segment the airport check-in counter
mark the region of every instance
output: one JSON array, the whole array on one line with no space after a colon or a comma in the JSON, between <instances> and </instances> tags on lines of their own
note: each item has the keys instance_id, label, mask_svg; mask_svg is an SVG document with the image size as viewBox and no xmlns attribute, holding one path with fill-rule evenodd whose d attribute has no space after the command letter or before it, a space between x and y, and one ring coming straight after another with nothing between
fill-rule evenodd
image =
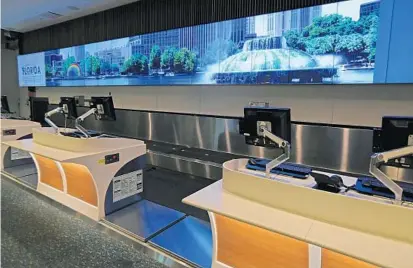
<instances>
[{"instance_id":1,"label":"airport check-in counter","mask_svg":"<svg viewBox=\"0 0 413 268\"><path fill-rule=\"evenodd\" d=\"M34 122L27 120L5 119L0 119L1 131L1 141L11 141L28 139L32 138L32 133L33 129L37 129L41 128L40 123ZM24 164L31 162L31 158L28 154L23 151L12 148L6 145L2 144L1 147L1 170Z\"/></svg>"},{"instance_id":2,"label":"airport check-in counter","mask_svg":"<svg viewBox=\"0 0 413 268\"><path fill-rule=\"evenodd\" d=\"M335 200L337 194L328 193L312 189L315 181L311 178L304 180L293 180L299 187L287 184L292 178L277 176L281 180L267 186L266 179L250 170L245 170L245 159L238 154L219 152L215 149L195 148L182 142L175 144L166 139L163 143L159 137L136 137L146 142L148 167L143 168L143 190L131 203L127 202L110 213L104 213L101 222L143 241L176 257L195 267L278 267L408 267L404 263L413 263L408 253L412 251L411 232L405 228L411 220L411 210L404 203L403 212L387 212L395 217L373 214L380 225L354 226L348 223L354 221L353 210L366 218L370 214L371 208L361 209L364 205L349 206L344 199L339 201ZM352 190L342 196L351 200L379 204L381 210L393 205L385 203L390 200L360 195ZM341 175L347 185L353 184L358 178ZM378 230L386 226L396 230L392 233L382 233ZM234 135L228 133L225 139L239 145L240 141L234 142ZM319 204L302 201L313 194L310 200L315 199ZM152 123L155 127L160 121L152 114ZM60 178L63 170L67 184L67 176L64 169L58 166ZM118 135L103 128L94 129ZM206 118L212 121L218 126L217 119ZM330 204L340 207L334 209L330 208ZM135 143L135 139L124 139ZM312 212L311 207L320 209ZM384 253L390 247L389 255ZM303 189L310 191L304 194ZM160 133L152 129L152 133ZM204 145L208 140L204 137ZM340 202L344 202L345 210Z\"/></svg>"},{"instance_id":3,"label":"airport check-in counter","mask_svg":"<svg viewBox=\"0 0 413 268\"><path fill-rule=\"evenodd\" d=\"M311 188L312 178L308 178L308 185L295 185L291 178L278 175L268 180L261 174L244 169L249 159L235 159L224 163L223 179L185 198L183 202L208 211L211 223L214 245L212 267L276 267L299 267L382 267L409 268L413 262L413 204L394 205L388 200L361 195L351 190L342 194L330 193ZM342 176L345 184L350 185L354 184L357 178Z\"/></svg>"},{"instance_id":4,"label":"airport check-in counter","mask_svg":"<svg viewBox=\"0 0 413 268\"><path fill-rule=\"evenodd\" d=\"M38 178L37 191L95 220L99 220L119 208L134 202L139 198L138 193L142 192L142 173L145 163L146 146L143 142L131 139L107 137L83 139L54 134L50 129L46 128L33 131L33 139L4 142L2 144L21 150L29 152L33 158L37 171Z\"/></svg>"}]
</instances>

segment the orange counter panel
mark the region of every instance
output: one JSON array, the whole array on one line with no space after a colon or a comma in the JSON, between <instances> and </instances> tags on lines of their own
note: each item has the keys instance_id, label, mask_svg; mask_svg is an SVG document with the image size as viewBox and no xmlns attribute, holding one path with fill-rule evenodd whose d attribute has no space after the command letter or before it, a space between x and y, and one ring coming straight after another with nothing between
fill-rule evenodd
<instances>
[{"instance_id":1,"label":"orange counter panel","mask_svg":"<svg viewBox=\"0 0 413 268\"><path fill-rule=\"evenodd\" d=\"M64 171L66 177L67 187L67 194L68 194L84 201L94 206L98 206L98 198L96 188L93 177L89 171L85 166L77 164L69 163L61 163L62 167Z\"/></svg>"},{"instance_id":2,"label":"orange counter panel","mask_svg":"<svg viewBox=\"0 0 413 268\"><path fill-rule=\"evenodd\" d=\"M266 267L289 268L299 268L308 267L309 259L309 252L307 243L260 228L235 220L226 217L215 213L215 219L218 245L217 252L217 260L220 262L230 266L239 268Z\"/></svg>"},{"instance_id":3,"label":"orange counter panel","mask_svg":"<svg viewBox=\"0 0 413 268\"><path fill-rule=\"evenodd\" d=\"M33 155L37 163L39 170L39 178L41 182L61 191L63 191L63 183L62 179L61 174L56 164L53 160L37 155Z\"/></svg>"}]
</instances>

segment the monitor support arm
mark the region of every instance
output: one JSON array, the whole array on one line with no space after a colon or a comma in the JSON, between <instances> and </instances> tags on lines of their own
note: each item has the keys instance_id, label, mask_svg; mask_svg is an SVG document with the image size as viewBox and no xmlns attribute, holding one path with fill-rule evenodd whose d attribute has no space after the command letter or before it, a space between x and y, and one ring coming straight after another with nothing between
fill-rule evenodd
<instances>
[{"instance_id":1,"label":"monitor support arm","mask_svg":"<svg viewBox=\"0 0 413 268\"><path fill-rule=\"evenodd\" d=\"M266 137L278 145L283 151L283 153L279 156L270 162L266 165L266 177L270 179L270 173L272 169L278 166L286 161L290 158L291 148L289 142L284 140L270 132L266 127L262 126L260 126L260 130L264 137Z\"/></svg>"},{"instance_id":2,"label":"monitor support arm","mask_svg":"<svg viewBox=\"0 0 413 268\"><path fill-rule=\"evenodd\" d=\"M390 160L398 158L409 155L413 155L413 146L409 146L398 149L392 150L385 152L379 153L372 155L370 162L370 173L375 177L394 193L395 197L395 204L401 204L402 198L403 189L398 185L389 177L383 172L379 168L382 163L386 163Z\"/></svg>"},{"instance_id":3,"label":"monitor support arm","mask_svg":"<svg viewBox=\"0 0 413 268\"><path fill-rule=\"evenodd\" d=\"M45 114L45 119L44 119L46 123L54 129L55 133L58 133L58 129L59 129L56 125L50 118L53 115L58 113L62 113L63 112L63 108L62 107L58 107L50 111Z\"/></svg>"},{"instance_id":4,"label":"monitor support arm","mask_svg":"<svg viewBox=\"0 0 413 268\"><path fill-rule=\"evenodd\" d=\"M80 123L84 121L85 119L91 115L96 113L97 111L97 109L95 108L93 108L91 109L82 115L78 117L75 121L75 128L79 131L87 138L91 137L90 136L87 131Z\"/></svg>"}]
</instances>

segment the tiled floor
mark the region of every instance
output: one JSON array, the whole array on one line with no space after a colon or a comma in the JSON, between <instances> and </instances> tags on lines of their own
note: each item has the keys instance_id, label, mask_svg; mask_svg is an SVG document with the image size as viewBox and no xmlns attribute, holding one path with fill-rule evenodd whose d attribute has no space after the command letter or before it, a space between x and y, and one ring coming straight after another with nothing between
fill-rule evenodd
<instances>
[{"instance_id":1,"label":"tiled floor","mask_svg":"<svg viewBox=\"0 0 413 268\"><path fill-rule=\"evenodd\" d=\"M22 189L14 183L2 177L1 184L1 267L7 268L32 267L30 268L61 267L129 267L156 268L164 266L131 246L113 237L109 236L96 227L93 223L74 216L69 213Z\"/></svg>"}]
</instances>

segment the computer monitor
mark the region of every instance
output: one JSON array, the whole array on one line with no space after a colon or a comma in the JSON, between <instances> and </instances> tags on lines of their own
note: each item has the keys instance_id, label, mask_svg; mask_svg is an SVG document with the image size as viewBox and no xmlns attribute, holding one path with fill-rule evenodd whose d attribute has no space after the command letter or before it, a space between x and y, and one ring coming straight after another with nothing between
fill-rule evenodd
<instances>
[{"instance_id":1,"label":"computer monitor","mask_svg":"<svg viewBox=\"0 0 413 268\"><path fill-rule=\"evenodd\" d=\"M30 107L31 113L30 117L32 121L38 122L42 124L46 124L45 120L45 114L48 112L49 108L49 103L48 98L38 97L31 97L30 100Z\"/></svg>"},{"instance_id":2,"label":"computer monitor","mask_svg":"<svg viewBox=\"0 0 413 268\"><path fill-rule=\"evenodd\" d=\"M281 138L282 139L291 143L291 120L290 109L286 108L264 107L244 107L244 118L240 127L240 131L245 137L245 142L250 145L270 147L278 147L278 145L269 139L264 137L262 133L260 133L260 127L264 124L268 131Z\"/></svg>"},{"instance_id":3,"label":"computer monitor","mask_svg":"<svg viewBox=\"0 0 413 268\"><path fill-rule=\"evenodd\" d=\"M59 108L60 106L63 110L63 112L67 119L76 119L78 116L77 112L76 101L75 97L61 97L60 99Z\"/></svg>"},{"instance_id":4,"label":"computer monitor","mask_svg":"<svg viewBox=\"0 0 413 268\"><path fill-rule=\"evenodd\" d=\"M7 96L1 96L1 111L7 113L11 113L10 110L8 102Z\"/></svg>"},{"instance_id":5,"label":"computer monitor","mask_svg":"<svg viewBox=\"0 0 413 268\"><path fill-rule=\"evenodd\" d=\"M405 116L386 116L382 118L382 124L381 129L375 129L373 132L373 147L372 149L374 153L380 153L401 148L408 146L413 146L413 117ZM386 165L397 166L395 167L413 168L413 155L411 156L406 156L399 159L393 159L386 163Z\"/></svg>"},{"instance_id":6,"label":"computer monitor","mask_svg":"<svg viewBox=\"0 0 413 268\"><path fill-rule=\"evenodd\" d=\"M102 120L115 121L116 117L115 110L113 102L112 97L108 96L110 97L91 97L90 104L90 108L96 108L97 110L96 114L98 120Z\"/></svg>"},{"instance_id":7,"label":"computer monitor","mask_svg":"<svg viewBox=\"0 0 413 268\"><path fill-rule=\"evenodd\" d=\"M382 118L381 141L381 148L383 151L387 151L404 147L412 145L413 147L413 117L391 116L386 116Z\"/></svg>"}]
</instances>

